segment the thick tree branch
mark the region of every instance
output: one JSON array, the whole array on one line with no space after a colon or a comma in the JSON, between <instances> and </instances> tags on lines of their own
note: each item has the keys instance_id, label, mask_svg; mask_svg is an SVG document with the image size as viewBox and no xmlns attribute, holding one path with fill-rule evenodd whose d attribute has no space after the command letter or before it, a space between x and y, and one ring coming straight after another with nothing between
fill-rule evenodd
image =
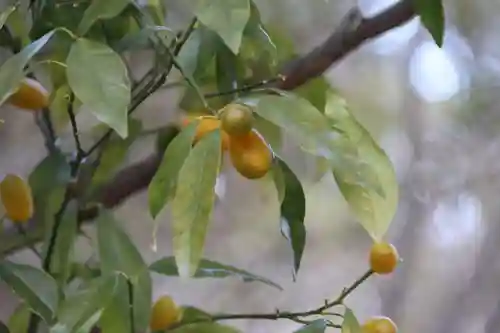
<instances>
[{"instance_id":1,"label":"thick tree branch","mask_svg":"<svg viewBox=\"0 0 500 333\"><path fill-rule=\"evenodd\" d=\"M350 11L339 28L332 33L322 44L310 52L284 66L282 73L285 79L275 81L273 86L285 90L291 90L320 75L333 64L357 48L364 42L406 22L415 15L412 7L411 0L403 0L379 14L370 18L363 18L357 9ZM159 164L159 160L153 155L144 161L125 169L111 181L101 189L101 202L107 207L112 207L122 202L130 195L145 188L153 177Z\"/></svg>"},{"instance_id":2,"label":"thick tree branch","mask_svg":"<svg viewBox=\"0 0 500 333\"><path fill-rule=\"evenodd\" d=\"M350 11L336 30L320 45L308 53L285 64L281 73L285 79L276 81L272 85L277 88L285 90L292 90L321 75L324 71L366 42L410 20L415 15L411 0L402 0L374 17L364 18L357 8ZM159 165L161 157L155 153L144 160L122 170L112 179L99 190L98 202L107 208L112 208L122 203L130 196L146 188L154 175ZM23 246L15 242L10 238L6 238L5 242L0 247L0 258L28 245L25 240ZM81 212L80 217L81 221L93 219L97 215L98 209L91 209ZM31 234L29 239L32 244L40 240L42 235L41 230L39 232ZM4 237L10 237L2 234L0 240L1 245Z\"/></svg>"}]
</instances>

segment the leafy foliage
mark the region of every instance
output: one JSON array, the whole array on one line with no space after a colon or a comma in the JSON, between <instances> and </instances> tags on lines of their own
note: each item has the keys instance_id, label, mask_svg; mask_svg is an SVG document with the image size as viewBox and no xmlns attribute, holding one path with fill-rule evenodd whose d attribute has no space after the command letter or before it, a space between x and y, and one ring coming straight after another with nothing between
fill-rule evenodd
<instances>
[{"instance_id":1,"label":"leafy foliage","mask_svg":"<svg viewBox=\"0 0 500 333\"><path fill-rule=\"evenodd\" d=\"M34 198L33 235L21 235L41 260L41 268L0 259L0 279L23 300L7 324L10 333L24 333L40 317L51 333L88 333L97 326L104 332L145 332L150 321L152 301L152 272L168 277L195 278L237 278L245 282L257 282L282 290L275 282L245 270L204 258L204 249L216 198L215 187L226 151L237 138L216 127L200 135L197 120L182 128L177 124L159 124L159 130L144 129L140 120L131 116L148 97L162 88L180 88L182 94L177 107L187 113L219 116L218 111L230 103L243 103L252 108L252 131L262 136L262 146L268 158L262 173L268 173L277 188L280 217L276 219L276 232L280 230L291 248L294 280L300 268L306 246L306 194L301 181L279 154L284 135L333 174L340 190L354 214L371 237L377 241L384 237L396 210L398 194L397 180L390 160L371 135L352 115L346 101L331 88L325 77L319 76L292 91L279 90L283 65L298 55L290 38L274 25L263 21L257 5L251 0L188 0L192 21L180 32L171 27L162 1L98 0L74 1L36 1L28 10L15 5L7 7L0 15L0 29L10 38L2 38L1 45L11 48L13 54L0 67L0 104L6 104L26 76L35 77L42 71L52 89L49 107L34 115L46 143L47 154L30 173L29 182ZM148 190L148 207L156 227L162 222L158 215L170 204L174 254L149 264L110 210L139 188ZM341 328L343 333L360 333L360 326L352 310L346 307L341 326L329 320L326 310L343 305L344 299L374 272L369 271L339 294L338 298L310 311L248 315L254 319L289 319L304 325L294 332L308 333L325 332L328 327ZM169 332L237 333L238 329L218 323L227 319L247 318L243 315L210 314L198 308L182 306L183 317ZM443 44L444 12L441 1L414 0L416 11L438 45ZM129 149L147 132L157 134L156 151L140 166L124 167ZM80 226L87 220L93 220L96 231L95 262L83 261L75 256L77 238L84 234ZM152 57L152 66L138 78L126 55L144 50ZM90 145L83 138L87 136L78 116L92 113L102 131ZM257 168L260 155L249 149L241 148L245 168ZM71 130L75 151L70 153L59 144L66 129ZM179 82L170 81L172 67L182 75ZM135 171L139 176L125 179L122 168ZM9 247L0 242L0 255L8 254ZM32 244L43 242L40 253ZM114 179L121 187L110 189ZM28 14L33 25L26 24Z\"/></svg>"}]
</instances>

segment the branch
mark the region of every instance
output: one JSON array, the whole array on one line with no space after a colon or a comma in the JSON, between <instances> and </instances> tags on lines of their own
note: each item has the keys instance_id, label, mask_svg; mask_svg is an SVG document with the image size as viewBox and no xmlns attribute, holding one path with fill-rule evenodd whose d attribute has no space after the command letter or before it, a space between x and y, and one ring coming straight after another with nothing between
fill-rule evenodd
<instances>
[{"instance_id":1,"label":"branch","mask_svg":"<svg viewBox=\"0 0 500 333\"><path fill-rule=\"evenodd\" d=\"M356 49L365 42L370 40L410 20L415 15L411 0L402 0L374 17L364 18L357 8L350 11L343 20L339 27L320 45L310 52L287 63L281 71L282 79L273 81L272 86L284 90L292 90L319 76L331 66ZM107 208L112 208L122 203L130 196L146 188L157 170L161 157L157 152L144 160L124 169L100 189L98 202ZM0 236L0 256L12 253L16 250L28 246L25 241L20 244L5 234ZM80 220L83 221L94 218L97 214L97 208L80 212ZM34 244L42 239L43 231L32 234L29 230L30 239ZM175 49L174 54L178 53L181 49Z\"/></svg>"}]
</instances>

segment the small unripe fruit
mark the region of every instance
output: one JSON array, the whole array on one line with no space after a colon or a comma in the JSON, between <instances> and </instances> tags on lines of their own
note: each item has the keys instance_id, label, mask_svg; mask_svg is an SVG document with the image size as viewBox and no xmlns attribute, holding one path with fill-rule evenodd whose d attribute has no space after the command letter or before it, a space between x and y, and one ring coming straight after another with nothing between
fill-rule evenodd
<instances>
[{"instance_id":1,"label":"small unripe fruit","mask_svg":"<svg viewBox=\"0 0 500 333\"><path fill-rule=\"evenodd\" d=\"M377 316L371 318L365 322L362 326L362 333L397 333L397 326L390 318L381 316Z\"/></svg>"},{"instance_id":2,"label":"small unripe fruit","mask_svg":"<svg viewBox=\"0 0 500 333\"><path fill-rule=\"evenodd\" d=\"M369 257L370 267L372 271L378 274L387 274L392 273L395 269L398 263L399 259L399 255L395 247L391 244L384 242L380 242L374 244L371 249Z\"/></svg>"},{"instance_id":3,"label":"small unripe fruit","mask_svg":"<svg viewBox=\"0 0 500 333\"><path fill-rule=\"evenodd\" d=\"M182 313L181 309L177 306L171 297L166 295L159 298L154 304L152 308L151 316L150 321L150 328L151 332L153 332L167 329L171 327L182 319Z\"/></svg>"},{"instance_id":4,"label":"small unripe fruit","mask_svg":"<svg viewBox=\"0 0 500 333\"><path fill-rule=\"evenodd\" d=\"M253 111L247 106L239 104L229 104L220 111L221 126L223 130L231 136L242 136L248 134L252 130L254 121L253 115Z\"/></svg>"},{"instance_id":5,"label":"small unripe fruit","mask_svg":"<svg viewBox=\"0 0 500 333\"><path fill-rule=\"evenodd\" d=\"M22 178L14 174L7 174L0 183L0 197L5 210L6 215L12 222L25 222L33 216L34 210L33 200L31 188L29 186Z\"/></svg>"},{"instance_id":6,"label":"small unripe fruit","mask_svg":"<svg viewBox=\"0 0 500 333\"><path fill-rule=\"evenodd\" d=\"M35 111L39 110L49 105L49 94L47 90L37 81L33 79L29 78L24 78L21 82L17 90L8 98L6 102L21 109Z\"/></svg>"}]
</instances>

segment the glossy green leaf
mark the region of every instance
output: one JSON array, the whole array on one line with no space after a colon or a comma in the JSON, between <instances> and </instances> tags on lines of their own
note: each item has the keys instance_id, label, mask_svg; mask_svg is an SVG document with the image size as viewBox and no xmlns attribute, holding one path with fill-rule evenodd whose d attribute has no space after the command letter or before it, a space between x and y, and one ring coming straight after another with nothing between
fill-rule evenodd
<instances>
[{"instance_id":1,"label":"glossy green leaf","mask_svg":"<svg viewBox=\"0 0 500 333\"><path fill-rule=\"evenodd\" d=\"M211 321L211 317L212 318L210 314L202 310L195 307L189 306L182 306L182 316L181 323L179 324L184 324L192 322L194 322Z\"/></svg>"},{"instance_id":2,"label":"glossy green leaf","mask_svg":"<svg viewBox=\"0 0 500 333\"><path fill-rule=\"evenodd\" d=\"M281 203L280 210L281 215L280 226L282 234L290 243L293 253L293 267L294 279L299 269L305 246L306 238L306 231L304 223L306 206L305 199L305 195L300 181L294 173L282 159L276 157L275 162L277 164L274 168L278 167L282 170L285 187L283 199Z\"/></svg>"},{"instance_id":3,"label":"glossy green leaf","mask_svg":"<svg viewBox=\"0 0 500 333\"><path fill-rule=\"evenodd\" d=\"M131 99L131 83L127 73L127 69L120 56L106 45L89 39L79 38L71 47L67 60L67 74L68 82L76 96L96 116L98 120L106 124L116 131L122 138L126 138L128 134L127 110Z\"/></svg>"},{"instance_id":4,"label":"glossy green leaf","mask_svg":"<svg viewBox=\"0 0 500 333\"><path fill-rule=\"evenodd\" d=\"M177 58L178 63L185 72L192 76L193 76L196 69L198 65L198 61L200 54L201 47L203 38L203 33L202 29L195 29L190 35L181 50Z\"/></svg>"},{"instance_id":5,"label":"glossy green leaf","mask_svg":"<svg viewBox=\"0 0 500 333\"><path fill-rule=\"evenodd\" d=\"M44 229L43 236L42 258L46 258L48 252L50 243L54 229L54 224L56 220L56 215L63 203L66 191L66 185L60 185L48 189L44 196L40 195L35 198L35 215L37 223L42 224Z\"/></svg>"},{"instance_id":6,"label":"glossy green leaf","mask_svg":"<svg viewBox=\"0 0 500 333\"><path fill-rule=\"evenodd\" d=\"M171 29L167 27L161 26L147 26L140 30L126 35L116 43L112 46L118 51L121 52L129 50L136 50L147 49L151 48L151 37L155 35L167 40L175 37L175 32Z\"/></svg>"},{"instance_id":7,"label":"glossy green leaf","mask_svg":"<svg viewBox=\"0 0 500 333\"><path fill-rule=\"evenodd\" d=\"M55 152L50 154L42 160L39 163L30 174L28 181L34 196L44 195L45 196L48 191L58 185L65 184L71 179L71 170L65 156L59 152Z\"/></svg>"},{"instance_id":8,"label":"glossy green leaf","mask_svg":"<svg viewBox=\"0 0 500 333\"><path fill-rule=\"evenodd\" d=\"M71 262L73 254L73 247L77 236L78 228L78 203L72 199L65 210L55 236L55 242L52 259L50 265L51 269L50 272L56 279L62 291L65 286L71 272Z\"/></svg>"},{"instance_id":9,"label":"glossy green leaf","mask_svg":"<svg viewBox=\"0 0 500 333\"><path fill-rule=\"evenodd\" d=\"M8 326L10 333L26 333L28 329L29 323L30 318L32 313L30 309L26 303L20 303L16 308L10 317L8 321Z\"/></svg>"},{"instance_id":10,"label":"glossy green leaf","mask_svg":"<svg viewBox=\"0 0 500 333\"><path fill-rule=\"evenodd\" d=\"M92 186L95 187L100 185L109 180L110 177L114 174L124 161L130 147L139 135L142 128L142 124L140 120L129 118L129 136L125 139L117 137L111 139L106 142L103 148L101 158L92 178Z\"/></svg>"},{"instance_id":11,"label":"glossy green leaf","mask_svg":"<svg viewBox=\"0 0 500 333\"><path fill-rule=\"evenodd\" d=\"M257 114L254 114L254 127L265 139L268 144L272 147L273 151L278 153L282 146L282 132L281 128L268 120L262 117Z\"/></svg>"},{"instance_id":12,"label":"glossy green leaf","mask_svg":"<svg viewBox=\"0 0 500 333\"><path fill-rule=\"evenodd\" d=\"M174 194L177 181L178 174L190 152L193 141L199 121L193 121L178 134L170 143L167 147L163 156L162 161L148 187L149 210L152 217L156 217Z\"/></svg>"},{"instance_id":13,"label":"glossy green leaf","mask_svg":"<svg viewBox=\"0 0 500 333\"><path fill-rule=\"evenodd\" d=\"M154 23L155 24L160 26L165 25L165 20L166 10L163 1L159 0L147 0L146 4L144 6L146 10L150 15Z\"/></svg>"},{"instance_id":14,"label":"glossy green leaf","mask_svg":"<svg viewBox=\"0 0 500 333\"><path fill-rule=\"evenodd\" d=\"M150 277L148 273L148 268L137 248L124 230L118 224L110 211L103 211L97 220L97 239L100 264L103 275L113 274L115 272L122 272L132 282L134 290L134 317L135 327L137 331L143 331L149 322L149 316L151 308L152 284Z\"/></svg>"},{"instance_id":15,"label":"glossy green leaf","mask_svg":"<svg viewBox=\"0 0 500 333\"><path fill-rule=\"evenodd\" d=\"M130 2L130 0L92 0L91 4L85 11L82 19L78 27L78 33L81 35L85 35L93 24L97 21L103 19L109 19L119 15L125 8Z\"/></svg>"},{"instance_id":16,"label":"glossy green leaf","mask_svg":"<svg viewBox=\"0 0 500 333\"><path fill-rule=\"evenodd\" d=\"M0 106L15 92L24 76L24 68L33 57L44 47L54 34L56 30L52 30L27 46L17 54L10 57L4 62L0 68Z\"/></svg>"},{"instance_id":17,"label":"glossy green leaf","mask_svg":"<svg viewBox=\"0 0 500 333\"><path fill-rule=\"evenodd\" d=\"M205 239L215 200L215 187L221 161L221 130L214 130L199 141L191 151L179 172L178 180L175 195L172 202L173 232L173 238L174 253L180 277L189 277L194 275L203 254Z\"/></svg>"},{"instance_id":18,"label":"glossy green leaf","mask_svg":"<svg viewBox=\"0 0 500 333\"><path fill-rule=\"evenodd\" d=\"M238 79L239 75L238 70L238 59L236 55L226 46L224 44L220 43L216 53L216 74L217 90L220 92L224 92L233 90L238 88ZM237 94L227 94L220 97L224 104L229 103Z\"/></svg>"},{"instance_id":19,"label":"glossy green leaf","mask_svg":"<svg viewBox=\"0 0 500 333\"><path fill-rule=\"evenodd\" d=\"M130 332L134 331L130 316L130 301L127 280L122 274L119 274L116 286L115 287L115 291L106 307L101 314L98 324L102 331L103 332L114 332L118 333L125 332Z\"/></svg>"},{"instance_id":20,"label":"glossy green leaf","mask_svg":"<svg viewBox=\"0 0 500 333\"><path fill-rule=\"evenodd\" d=\"M189 324L170 331L173 333L241 333L241 331L233 327L211 322L213 323L201 323Z\"/></svg>"},{"instance_id":21,"label":"glossy green leaf","mask_svg":"<svg viewBox=\"0 0 500 333\"><path fill-rule=\"evenodd\" d=\"M290 93L282 93L282 95L265 95L241 99L244 103L253 106L257 114L280 127L288 134L307 152L330 159L335 159L335 154L331 148L331 142L337 134L330 127L324 116L310 103L306 100L300 97Z\"/></svg>"},{"instance_id":22,"label":"glossy green leaf","mask_svg":"<svg viewBox=\"0 0 500 333\"><path fill-rule=\"evenodd\" d=\"M331 94L328 99L326 114L335 127L341 130L343 135L335 144L340 153L347 151L348 156L352 161L348 164L343 166L339 164L333 167L333 173L340 190L353 212L373 239L379 240L384 236L395 214L398 201L398 184L394 169L391 162L385 153L378 145L367 130L354 118L348 109L344 100L337 95Z\"/></svg>"},{"instance_id":23,"label":"glossy green leaf","mask_svg":"<svg viewBox=\"0 0 500 333\"><path fill-rule=\"evenodd\" d=\"M39 315L48 323L51 323L58 305L58 293L56 281L43 271L29 265L13 263L9 261L4 261L0 263L0 278L29 306L31 310Z\"/></svg>"},{"instance_id":24,"label":"glossy green leaf","mask_svg":"<svg viewBox=\"0 0 500 333\"><path fill-rule=\"evenodd\" d=\"M250 16L250 5L249 0L213 0L209 2L202 0L191 0L188 2L192 5L194 13L203 24L218 34L234 54L238 54L241 43L243 32Z\"/></svg>"},{"instance_id":25,"label":"glossy green leaf","mask_svg":"<svg viewBox=\"0 0 500 333\"><path fill-rule=\"evenodd\" d=\"M305 325L301 328L295 331L294 333L324 333L326 330L326 321L323 319L317 319Z\"/></svg>"},{"instance_id":26,"label":"glossy green leaf","mask_svg":"<svg viewBox=\"0 0 500 333\"><path fill-rule=\"evenodd\" d=\"M124 277L116 274L101 278L95 281L86 289L80 290L66 298L62 303L57 314L57 322L54 326L50 328L50 333L83 333L82 328L91 326L97 322L103 310L107 307L117 290L119 279Z\"/></svg>"},{"instance_id":27,"label":"glossy green leaf","mask_svg":"<svg viewBox=\"0 0 500 333\"><path fill-rule=\"evenodd\" d=\"M325 108L328 96L331 91L331 86L323 75L307 82L296 89L294 92L303 98L309 101L314 107L323 112Z\"/></svg>"},{"instance_id":28,"label":"glossy green leaf","mask_svg":"<svg viewBox=\"0 0 500 333\"><path fill-rule=\"evenodd\" d=\"M445 28L445 17L443 5L442 0L412 0L416 12L420 17L422 23L432 36L436 44L441 47L443 43L444 32Z\"/></svg>"},{"instance_id":29,"label":"glossy green leaf","mask_svg":"<svg viewBox=\"0 0 500 333\"><path fill-rule=\"evenodd\" d=\"M18 7L19 6L14 5L10 5L4 10L0 13L0 29L2 29L9 17Z\"/></svg>"},{"instance_id":30,"label":"glossy green leaf","mask_svg":"<svg viewBox=\"0 0 500 333\"><path fill-rule=\"evenodd\" d=\"M362 333L362 330L358 321L352 310L350 308L346 308L344 315L343 323L342 324L341 333Z\"/></svg>"},{"instance_id":31,"label":"glossy green leaf","mask_svg":"<svg viewBox=\"0 0 500 333\"><path fill-rule=\"evenodd\" d=\"M193 276L195 278L218 278L233 277L240 278L245 282L260 282L278 289L283 290L280 286L270 280L237 268L232 266L226 265L207 259L201 259L197 269ZM176 264L175 257L165 257L151 264L149 268L150 270L163 275L170 276L179 276Z\"/></svg>"},{"instance_id":32,"label":"glossy green leaf","mask_svg":"<svg viewBox=\"0 0 500 333\"><path fill-rule=\"evenodd\" d=\"M69 123L70 119L68 114L69 98L71 91L70 87L66 84L62 84L52 93L50 105L49 106L52 123L55 131L58 135L64 130ZM78 108L74 109L75 116L77 114ZM52 80L54 75L51 75Z\"/></svg>"},{"instance_id":33,"label":"glossy green leaf","mask_svg":"<svg viewBox=\"0 0 500 333\"><path fill-rule=\"evenodd\" d=\"M277 192L278 197L278 201L281 205L282 204L285 197L286 191L286 183L285 174L279 163L273 163L272 170L271 169L273 179Z\"/></svg>"}]
</instances>

